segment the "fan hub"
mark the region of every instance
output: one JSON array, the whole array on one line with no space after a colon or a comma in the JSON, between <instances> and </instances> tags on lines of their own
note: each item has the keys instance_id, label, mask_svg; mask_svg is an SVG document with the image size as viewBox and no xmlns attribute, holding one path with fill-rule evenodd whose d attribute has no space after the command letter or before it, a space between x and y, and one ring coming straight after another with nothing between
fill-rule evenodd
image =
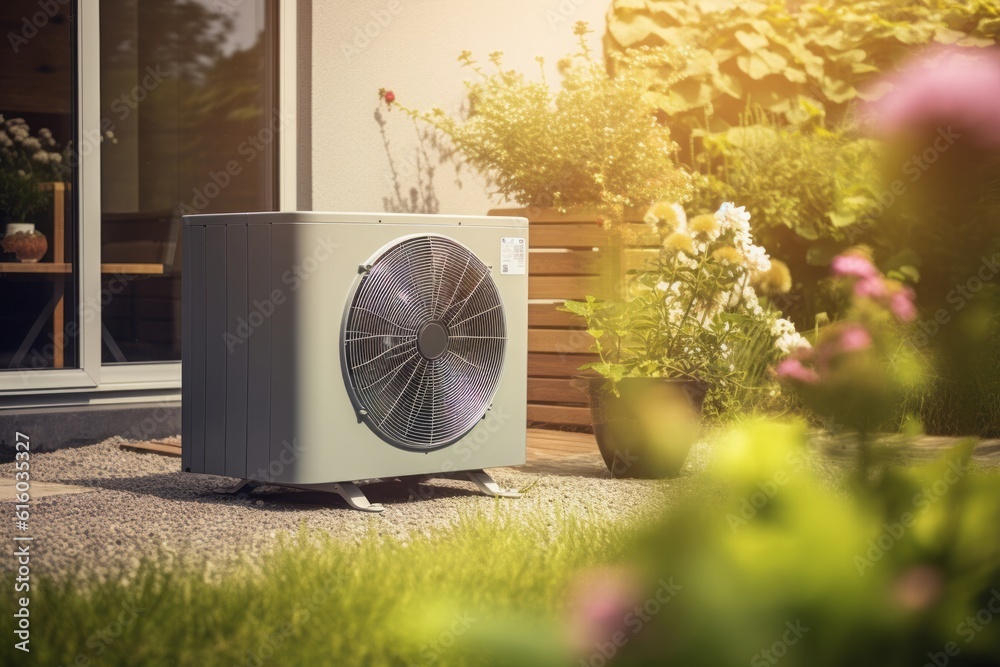
<instances>
[{"instance_id":1,"label":"fan hub","mask_svg":"<svg viewBox=\"0 0 1000 667\"><path fill-rule=\"evenodd\" d=\"M429 360L437 359L443 355L448 349L448 331L445 325L437 321L429 321L422 325L419 330L417 337L417 346L418 350L423 357Z\"/></svg>"}]
</instances>

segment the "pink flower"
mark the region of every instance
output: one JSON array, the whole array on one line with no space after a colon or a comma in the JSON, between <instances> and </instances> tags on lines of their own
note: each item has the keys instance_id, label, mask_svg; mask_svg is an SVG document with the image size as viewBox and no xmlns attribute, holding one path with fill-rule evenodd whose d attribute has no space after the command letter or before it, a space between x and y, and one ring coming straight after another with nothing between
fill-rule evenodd
<instances>
[{"instance_id":1,"label":"pink flower","mask_svg":"<svg viewBox=\"0 0 1000 667\"><path fill-rule=\"evenodd\" d=\"M901 321L906 322L910 322L915 319L917 314L914 302L914 294L912 290L908 288L904 288L895 292L890 296L889 305L890 311Z\"/></svg>"},{"instance_id":2,"label":"pink flower","mask_svg":"<svg viewBox=\"0 0 1000 667\"><path fill-rule=\"evenodd\" d=\"M888 290L886 283L880 275L876 275L862 279L855 284L853 290L856 297L867 298L875 300L881 299L887 296Z\"/></svg>"},{"instance_id":3,"label":"pink flower","mask_svg":"<svg viewBox=\"0 0 1000 667\"><path fill-rule=\"evenodd\" d=\"M787 358L778 363L775 369L775 373L780 380L798 382L809 384L815 383L819 380L819 376L816 371L803 365L801 361L795 358Z\"/></svg>"},{"instance_id":4,"label":"pink flower","mask_svg":"<svg viewBox=\"0 0 1000 667\"><path fill-rule=\"evenodd\" d=\"M879 273L875 266L866 258L860 255L851 253L845 253L834 258L831 265L834 273L839 276L851 276L861 278L868 278L878 276Z\"/></svg>"},{"instance_id":5,"label":"pink flower","mask_svg":"<svg viewBox=\"0 0 1000 667\"><path fill-rule=\"evenodd\" d=\"M570 644L581 653L591 653L595 647L612 640L615 634L626 630L626 622L631 611L642 600L642 587L636 572L623 568L600 568L581 572L569 592L570 617L568 630Z\"/></svg>"},{"instance_id":6,"label":"pink flower","mask_svg":"<svg viewBox=\"0 0 1000 667\"><path fill-rule=\"evenodd\" d=\"M981 144L988 147L1000 147L1000 58L995 49L962 47L935 47L910 61L894 74L877 79L866 93L870 100L888 87L890 92L866 106L865 114L872 123L877 134L891 136L936 128L950 136L958 136L967 131L976 136ZM950 132L953 125L958 133Z\"/></svg>"},{"instance_id":7,"label":"pink flower","mask_svg":"<svg viewBox=\"0 0 1000 667\"><path fill-rule=\"evenodd\" d=\"M843 352L847 352L863 350L868 348L872 345L873 341L871 336L867 329L860 325L850 325L841 330L839 340L839 351Z\"/></svg>"}]
</instances>

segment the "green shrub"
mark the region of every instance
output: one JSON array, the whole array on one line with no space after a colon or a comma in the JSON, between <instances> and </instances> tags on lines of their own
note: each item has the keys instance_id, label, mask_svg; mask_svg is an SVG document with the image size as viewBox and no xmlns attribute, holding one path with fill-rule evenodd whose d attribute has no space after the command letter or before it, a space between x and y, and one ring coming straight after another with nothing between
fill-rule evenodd
<instances>
[{"instance_id":1,"label":"green shrub","mask_svg":"<svg viewBox=\"0 0 1000 667\"><path fill-rule=\"evenodd\" d=\"M517 71L503 68L503 52L489 53L490 66L477 62L470 51L463 51L458 60L475 75L467 83L468 113L452 117L438 107L425 112L405 106L392 91L378 91L388 110L397 109L433 127L448 138L463 161L486 177L488 183L500 196L529 207L594 207L600 210L609 229L624 221L624 209L649 206L660 200L684 201L690 192L689 176L676 166L676 146L667 127L656 122L656 110L646 98L649 69L680 69L682 57L674 47L640 48L611 57L617 62L617 76L610 76L603 63L587 45L586 36L590 31L584 21L573 25L579 49L559 61L560 84L557 88L544 81L534 81Z\"/></svg>"},{"instance_id":2,"label":"green shrub","mask_svg":"<svg viewBox=\"0 0 1000 667\"><path fill-rule=\"evenodd\" d=\"M771 111L792 116L800 112L795 101L804 98L825 109L832 119L839 122L849 103L859 98L864 83L873 75L889 69L916 46L935 43L983 46L994 45L1000 32L1000 5L990 0L956 3L940 1L878 0L763 3L714 0L691 2L684 0L615 0L609 12L605 46L609 54L645 45L686 45L690 50L689 61L678 84L654 87L650 94L660 109L674 121L696 128L708 112L717 120L734 126L748 99Z\"/></svg>"},{"instance_id":3,"label":"green shrub","mask_svg":"<svg viewBox=\"0 0 1000 667\"><path fill-rule=\"evenodd\" d=\"M710 210L714 201L735 199L744 203L752 216L754 234L773 255L788 264L795 282L793 293L781 299L778 306L801 328L812 328L817 312L835 313L841 307L825 280L830 259L846 248L859 243L881 244L881 229L871 223L871 214L878 206L881 146L873 140L853 137L849 132L827 129L818 108L812 107L810 121L794 125L783 124L759 107L744 113L740 125L721 132L697 131L691 142L692 169L698 173L692 210ZM914 273L899 262L890 268Z\"/></svg>"}]
</instances>

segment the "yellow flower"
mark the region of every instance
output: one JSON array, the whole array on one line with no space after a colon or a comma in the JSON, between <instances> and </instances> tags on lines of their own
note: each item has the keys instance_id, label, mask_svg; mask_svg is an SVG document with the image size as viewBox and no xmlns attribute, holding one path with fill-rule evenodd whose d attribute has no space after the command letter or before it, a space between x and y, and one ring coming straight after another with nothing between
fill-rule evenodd
<instances>
[{"instance_id":1,"label":"yellow flower","mask_svg":"<svg viewBox=\"0 0 1000 667\"><path fill-rule=\"evenodd\" d=\"M713 259L733 265L740 265L743 261L743 257L739 251L733 246L724 246L715 250L712 254Z\"/></svg>"},{"instance_id":2,"label":"yellow flower","mask_svg":"<svg viewBox=\"0 0 1000 667\"><path fill-rule=\"evenodd\" d=\"M667 236L662 245L666 248L682 251L688 254L694 254L693 242L690 236L679 232L675 232Z\"/></svg>"},{"instance_id":3,"label":"yellow flower","mask_svg":"<svg viewBox=\"0 0 1000 667\"><path fill-rule=\"evenodd\" d=\"M718 223L713 214L701 214L689 220L689 229L695 233L702 233L711 236L717 235L720 231Z\"/></svg>"},{"instance_id":4,"label":"yellow flower","mask_svg":"<svg viewBox=\"0 0 1000 667\"><path fill-rule=\"evenodd\" d=\"M783 294L789 292L792 286L792 277L788 266L780 260L772 259L770 269L756 277L756 282L758 287L766 294Z\"/></svg>"},{"instance_id":5,"label":"yellow flower","mask_svg":"<svg viewBox=\"0 0 1000 667\"><path fill-rule=\"evenodd\" d=\"M661 235L669 233L677 229L680 221L676 209L672 204L665 202L661 202L650 207L647 211L644 217L644 221L652 226Z\"/></svg>"}]
</instances>

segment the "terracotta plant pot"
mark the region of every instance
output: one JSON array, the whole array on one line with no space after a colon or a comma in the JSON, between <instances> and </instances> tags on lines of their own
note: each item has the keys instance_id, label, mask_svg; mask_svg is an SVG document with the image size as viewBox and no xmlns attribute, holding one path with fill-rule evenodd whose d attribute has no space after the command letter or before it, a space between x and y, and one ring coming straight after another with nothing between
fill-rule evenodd
<instances>
[{"instance_id":1,"label":"terracotta plant pot","mask_svg":"<svg viewBox=\"0 0 1000 667\"><path fill-rule=\"evenodd\" d=\"M36 230L30 231L19 231L6 235L0 243L6 253L14 253L18 261L25 263L36 263L47 253L48 245L46 237L40 232Z\"/></svg>"},{"instance_id":2,"label":"terracotta plant pot","mask_svg":"<svg viewBox=\"0 0 1000 667\"><path fill-rule=\"evenodd\" d=\"M642 478L651 479L669 477L678 474L699 434L703 404L707 388L704 384L693 380L662 378L626 378L618 383L619 397L609 392L605 378L587 378L589 385L590 407L596 439L603 458L613 478Z\"/></svg>"}]
</instances>

